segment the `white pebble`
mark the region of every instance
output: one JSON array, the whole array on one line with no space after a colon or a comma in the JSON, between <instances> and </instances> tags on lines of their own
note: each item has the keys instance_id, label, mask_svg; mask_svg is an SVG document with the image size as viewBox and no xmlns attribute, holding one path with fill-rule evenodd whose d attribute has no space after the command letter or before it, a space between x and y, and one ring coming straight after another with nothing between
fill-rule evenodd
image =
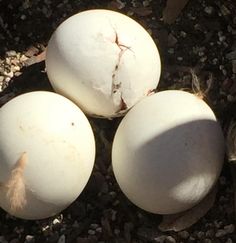
<instances>
[{"instance_id":1,"label":"white pebble","mask_svg":"<svg viewBox=\"0 0 236 243\"><path fill-rule=\"evenodd\" d=\"M227 233L225 230L221 229L217 230L217 231L215 235L215 237L220 238L226 235Z\"/></svg>"},{"instance_id":2,"label":"white pebble","mask_svg":"<svg viewBox=\"0 0 236 243\"><path fill-rule=\"evenodd\" d=\"M205 6L204 12L210 15L213 13L214 9L212 6L207 6L206 8Z\"/></svg>"},{"instance_id":3,"label":"white pebble","mask_svg":"<svg viewBox=\"0 0 236 243\"><path fill-rule=\"evenodd\" d=\"M176 240L171 236L167 236L165 240L165 243L176 243Z\"/></svg>"},{"instance_id":4,"label":"white pebble","mask_svg":"<svg viewBox=\"0 0 236 243\"><path fill-rule=\"evenodd\" d=\"M89 231L88 229L88 234L91 235L95 235L96 233L94 230L90 229Z\"/></svg>"},{"instance_id":5,"label":"white pebble","mask_svg":"<svg viewBox=\"0 0 236 243\"><path fill-rule=\"evenodd\" d=\"M26 19L26 15L22 14L24 15L21 15L20 19L21 17L21 20L25 20Z\"/></svg>"},{"instance_id":6,"label":"white pebble","mask_svg":"<svg viewBox=\"0 0 236 243\"><path fill-rule=\"evenodd\" d=\"M26 242L32 242L34 240L34 236L30 235L26 235L26 236L25 240L26 238ZM1 242L1 241L0 240L0 242Z\"/></svg>"},{"instance_id":7,"label":"white pebble","mask_svg":"<svg viewBox=\"0 0 236 243\"><path fill-rule=\"evenodd\" d=\"M235 231L235 227L234 224L232 224L224 226L224 230L228 233L226 234L231 234Z\"/></svg>"},{"instance_id":8,"label":"white pebble","mask_svg":"<svg viewBox=\"0 0 236 243\"><path fill-rule=\"evenodd\" d=\"M97 229L96 227L96 232L101 233L102 233L102 227L98 227Z\"/></svg>"},{"instance_id":9,"label":"white pebble","mask_svg":"<svg viewBox=\"0 0 236 243\"><path fill-rule=\"evenodd\" d=\"M180 32L181 37L184 37L184 39L187 35L187 33L183 31Z\"/></svg>"},{"instance_id":10,"label":"white pebble","mask_svg":"<svg viewBox=\"0 0 236 243\"><path fill-rule=\"evenodd\" d=\"M181 231L177 234L183 239L185 239L189 238L189 233L186 231Z\"/></svg>"},{"instance_id":11,"label":"white pebble","mask_svg":"<svg viewBox=\"0 0 236 243\"><path fill-rule=\"evenodd\" d=\"M91 229L96 230L99 226L100 225L93 223L95 224L91 224L90 227Z\"/></svg>"},{"instance_id":12,"label":"white pebble","mask_svg":"<svg viewBox=\"0 0 236 243\"><path fill-rule=\"evenodd\" d=\"M53 221L53 225L55 225L61 223L59 219L55 218Z\"/></svg>"},{"instance_id":13,"label":"white pebble","mask_svg":"<svg viewBox=\"0 0 236 243\"><path fill-rule=\"evenodd\" d=\"M226 40L226 37L224 36L220 36L219 39L220 42L222 42Z\"/></svg>"},{"instance_id":14,"label":"white pebble","mask_svg":"<svg viewBox=\"0 0 236 243\"><path fill-rule=\"evenodd\" d=\"M230 238L229 237L225 243L233 243L232 239Z\"/></svg>"},{"instance_id":15,"label":"white pebble","mask_svg":"<svg viewBox=\"0 0 236 243\"><path fill-rule=\"evenodd\" d=\"M120 230L118 229L114 229L114 233L115 235L119 235L120 234Z\"/></svg>"},{"instance_id":16,"label":"white pebble","mask_svg":"<svg viewBox=\"0 0 236 243\"><path fill-rule=\"evenodd\" d=\"M166 238L166 236L164 235L157 237L153 240L157 243L164 243Z\"/></svg>"}]
</instances>

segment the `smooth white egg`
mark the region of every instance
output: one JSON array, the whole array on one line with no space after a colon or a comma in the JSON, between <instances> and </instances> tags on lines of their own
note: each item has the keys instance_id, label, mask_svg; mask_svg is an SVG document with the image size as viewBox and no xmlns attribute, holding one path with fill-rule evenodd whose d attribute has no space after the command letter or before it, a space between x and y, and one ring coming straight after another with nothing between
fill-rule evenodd
<instances>
[{"instance_id":1,"label":"smooth white egg","mask_svg":"<svg viewBox=\"0 0 236 243\"><path fill-rule=\"evenodd\" d=\"M151 93L157 86L160 78L161 66L159 52L153 40L147 31L139 24L129 17L120 13L114 11L98 9L81 12L67 19L56 29L49 42L46 55L46 68L49 79L55 91L71 99L86 113L94 116L103 117L115 117L123 114L141 99Z\"/></svg>"},{"instance_id":2,"label":"smooth white egg","mask_svg":"<svg viewBox=\"0 0 236 243\"><path fill-rule=\"evenodd\" d=\"M93 133L90 125L87 119L83 113L73 102L62 96L52 92L39 91L24 94L16 97L4 105L0 110L0 180L1 184L0 191L0 206L12 215L25 219L40 219L55 215L67 207L77 198L84 188L87 183L93 168L95 156L95 142Z\"/></svg>"},{"instance_id":3,"label":"smooth white egg","mask_svg":"<svg viewBox=\"0 0 236 243\"><path fill-rule=\"evenodd\" d=\"M216 182L221 170L224 158L224 141L222 131L213 112L205 102L196 96L187 92L181 91L164 91L155 94L142 100L128 112L121 122L115 136L112 151L112 163L115 176L119 185L124 193L134 204L147 211L160 214L171 214L181 212L190 208L195 205L206 196Z\"/></svg>"}]
</instances>

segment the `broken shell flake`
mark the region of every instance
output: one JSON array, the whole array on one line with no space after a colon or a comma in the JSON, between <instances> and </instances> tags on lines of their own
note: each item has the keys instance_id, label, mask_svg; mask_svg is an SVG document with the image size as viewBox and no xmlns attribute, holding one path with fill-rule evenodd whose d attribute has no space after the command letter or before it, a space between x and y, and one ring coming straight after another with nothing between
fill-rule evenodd
<instances>
[{"instance_id":1,"label":"broken shell flake","mask_svg":"<svg viewBox=\"0 0 236 243\"><path fill-rule=\"evenodd\" d=\"M127 16L114 11L99 9L81 12L69 18L58 27L52 36L47 47L46 60L46 68L49 79L54 89L60 93L74 101L83 111L92 116L105 117L115 117L123 114L141 99L149 94L156 89L160 78L161 66L159 52L153 40L146 30L139 24L135 21Z\"/></svg>"},{"instance_id":2,"label":"broken shell flake","mask_svg":"<svg viewBox=\"0 0 236 243\"><path fill-rule=\"evenodd\" d=\"M217 180L221 170L224 158L224 140L222 131L213 112L207 104L196 96L187 92L174 90L159 92L142 100L128 112L121 122L116 133L113 144L112 153L112 163L115 176L122 190L130 200L138 206L152 213L167 214L179 213L191 208L203 199L211 189Z\"/></svg>"},{"instance_id":3,"label":"broken shell flake","mask_svg":"<svg viewBox=\"0 0 236 243\"><path fill-rule=\"evenodd\" d=\"M37 91L21 95L11 100L0 109L0 169L0 206L12 215L25 219L40 219L49 217L58 213L67 207L77 198L84 188L91 174L93 168L95 156L95 142L93 133L90 125L87 119L81 110L72 102L68 99L53 92Z\"/></svg>"}]
</instances>

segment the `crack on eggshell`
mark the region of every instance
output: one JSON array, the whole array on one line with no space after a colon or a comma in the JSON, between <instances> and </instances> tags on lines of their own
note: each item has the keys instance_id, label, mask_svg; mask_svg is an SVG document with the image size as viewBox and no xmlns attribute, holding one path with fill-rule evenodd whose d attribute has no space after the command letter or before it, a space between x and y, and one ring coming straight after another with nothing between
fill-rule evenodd
<instances>
[{"instance_id":1,"label":"crack on eggshell","mask_svg":"<svg viewBox=\"0 0 236 243\"><path fill-rule=\"evenodd\" d=\"M120 52L119 50L117 61L115 65L114 69L112 73L112 81L111 92L111 96L115 105L119 107L118 108L115 113L116 114L115 116L121 115L127 111L128 107L122 93L122 83L121 81L117 82L116 78L119 70L121 61L123 54L127 51L131 51L134 56L135 56L135 54L131 47L126 45L123 43L121 43L118 32L116 26L115 27L109 18L109 20L110 24L114 32L114 35L113 39L110 39L111 42L115 44L119 48Z\"/></svg>"},{"instance_id":2,"label":"crack on eggshell","mask_svg":"<svg viewBox=\"0 0 236 243\"><path fill-rule=\"evenodd\" d=\"M121 99L120 108L118 112L119 113L123 111L126 111L128 107L127 106L126 102L125 102L123 97L121 95Z\"/></svg>"},{"instance_id":3,"label":"crack on eggshell","mask_svg":"<svg viewBox=\"0 0 236 243\"><path fill-rule=\"evenodd\" d=\"M125 45L120 43L119 36L117 32L114 27L113 27L115 34L115 38L114 42L120 50L120 51L118 55L118 60L113 71L112 76L112 81L111 96L114 96L119 90L120 94L120 102L119 107L116 112L116 114L122 113L122 110L124 113L127 109L128 108L126 103L123 97L122 98L121 82L117 83L116 82L116 76L119 69L119 68L123 54L128 50L133 52L131 48L131 47Z\"/></svg>"},{"instance_id":4,"label":"crack on eggshell","mask_svg":"<svg viewBox=\"0 0 236 243\"><path fill-rule=\"evenodd\" d=\"M130 49L130 47L128 47L122 44L120 44L119 39L118 33L114 29L115 33L115 38L114 42L120 50L118 55L118 59L114 69L112 73L112 86L111 91L112 89L111 95L112 95L118 91L121 87L121 81L120 83L116 83L116 75L118 71L122 56L124 53L126 51Z\"/></svg>"},{"instance_id":5,"label":"crack on eggshell","mask_svg":"<svg viewBox=\"0 0 236 243\"><path fill-rule=\"evenodd\" d=\"M153 95L156 91L156 89L152 89L148 90L148 91L146 95L147 96Z\"/></svg>"},{"instance_id":6,"label":"crack on eggshell","mask_svg":"<svg viewBox=\"0 0 236 243\"><path fill-rule=\"evenodd\" d=\"M26 152L24 152L16 163L13 169L12 170L9 178L3 185L6 189L6 196L9 201L10 207L10 211L13 212L20 210L25 207L27 203L26 198L26 190L24 176L24 172L28 157Z\"/></svg>"}]
</instances>

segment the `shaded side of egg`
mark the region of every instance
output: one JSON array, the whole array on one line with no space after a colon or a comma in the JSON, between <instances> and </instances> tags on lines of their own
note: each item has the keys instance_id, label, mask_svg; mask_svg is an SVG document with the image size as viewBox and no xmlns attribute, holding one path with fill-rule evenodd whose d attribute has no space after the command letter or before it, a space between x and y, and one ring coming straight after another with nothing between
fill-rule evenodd
<instances>
[{"instance_id":1,"label":"shaded side of egg","mask_svg":"<svg viewBox=\"0 0 236 243\"><path fill-rule=\"evenodd\" d=\"M129 111L120 124L116 133L113 144L112 153L112 163L115 176L119 185L126 196L136 205L152 213L167 214L177 213L189 209L199 202L211 189L215 183L220 173L222 167L224 156L224 141L222 131L213 112L206 103L194 95L183 91L163 91L146 98L141 101Z\"/></svg>"}]
</instances>

